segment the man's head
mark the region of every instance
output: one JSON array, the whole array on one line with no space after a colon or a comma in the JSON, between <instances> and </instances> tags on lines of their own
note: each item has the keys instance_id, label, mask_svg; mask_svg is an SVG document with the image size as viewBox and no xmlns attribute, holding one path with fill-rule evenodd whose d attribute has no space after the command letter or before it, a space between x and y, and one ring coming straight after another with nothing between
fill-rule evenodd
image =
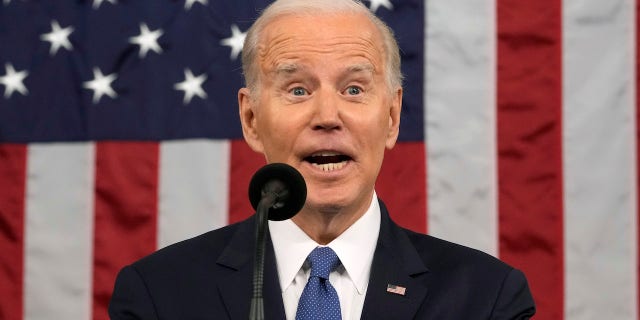
<instances>
[{"instance_id":1,"label":"man's head","mask_svg":"<svg viewBox=\"0 0 640 320\"><path fill-rule=\"evenodd\" d=\"M385 150L394 147L398 134L402 94L399 55L398 48L389 29L362 5L351 0L280 0L268 7L247 34L243 55L243 64L247 85L238 92L240 113L245 139L252 149L265 155L267 162L285 162L298 169L305 178L308 186L308 196L304 211L341 212L363 213L368 207Z\"/></svg>"},{"instance_id":2,"label":"man's head","mask_svg":"<svg viewBox=\"0 0 640 320\"><path fill-rule=\"evenodd\" d=\"M264 29L272 20L276 19L280 16L292 14L300 16L322 14L357 13L365 15L376 27L382 37L383 45L385 50L386 70L387 79L389 87L392 90L402 86L402 75L400 67L401 62L398 45L391 29L362 4L358 1L352 0L279 0L271 4L260 16L254 23L247 33L242 53L242 65L247 87L253 89L257 87L259 71L257 69L259 66L255 64L257 48Z\"/></svg>"}]
</instances>

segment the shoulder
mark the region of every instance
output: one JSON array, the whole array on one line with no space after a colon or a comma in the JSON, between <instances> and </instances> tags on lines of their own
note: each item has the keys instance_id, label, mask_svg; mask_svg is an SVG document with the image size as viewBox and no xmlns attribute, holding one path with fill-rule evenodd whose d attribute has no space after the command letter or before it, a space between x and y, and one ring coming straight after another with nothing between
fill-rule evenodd
<instances>
[{"instance_id":1,"label":"shoulder","mask_svg":"<svg viewBox=\"0 0 640 320\"><path fill-rule=\"evenodd\" d=\"M495 257L484 252L427 235L416 233L406 229L400 229L407 237L427 269L425 280L432 291L432 303L439 306L449 306L451 315L457 312L466 312L466 315L452 318L465 318L467 314L484 315L492 319L527 319L535 313L535 305L525 276L520 270L516 269Z\"/></svg>"},{"instance_id":2,"label":"shoulder","mask_svg":"<svg viewBox=\"0 0 640 320\"><path fill-rule=\"evenodd\" d=\"M224 251L227 247L236 233L241 232L249 232L252 225L248 219L244 221L226 226L165 247L133 263L132 267L142 273L149 272L153 270L173 269L174 270L178 269L185 270L185 268L197 268L198 266L207 267L215 264L218 258Z\"/></svg>"},{"instance_id":3,"label":"shoulder","mask_svg":"<svg viewBox=\"0 0 640 320\"><path fill-rule=\"evenodd\" d=\"M469 272L474 273L506 276L513 268L509 265L495 257L482 251L451 242L436 237L415 232L407 229L401 228L402 232L406 235L427 267L432 271L437 272Z\"/></svg>"},{"instance_id":4,"label":"shoulder","mask_svg":"<svg viewBox=\"0 0 640 320\"><path fill-rule=\"evenodd\" d=\"M481 251L425 234L412 231L398 225L392 220L384 202L379 200L381 212L381 225L380 236L383 242L389 243L397 250L401 251L405 262L410 261L415 271L420 269L417 265L422 264L429 272L445 276L458 276L462 275L484 277L505 277L513 268L495 257ZM422 263L417 263L418 259ZM492 281L497 281L493 278Z\"/></svg>"},{"instance_id":5,"label":"shoulder","mask_svg":"<svg viewBox=\"0 0 640 320\"><path fill-rule=\"evenodd\" d=\"M175 319L182 318L193 318L192 314L219 313L224 307L215 289L236 270L220 262L225 254L240 262L236 265L244 265L251 258L244 246L250 246L253 233L253 218L242 222L230 225L163 248L123 268L117 276L109 308L110 316L115 319L130 318L132 314L138 315L140 319L155 319L159 317ZM244 284L247 288L250 280L248 277Z\"/></svg>"}]
</instances>

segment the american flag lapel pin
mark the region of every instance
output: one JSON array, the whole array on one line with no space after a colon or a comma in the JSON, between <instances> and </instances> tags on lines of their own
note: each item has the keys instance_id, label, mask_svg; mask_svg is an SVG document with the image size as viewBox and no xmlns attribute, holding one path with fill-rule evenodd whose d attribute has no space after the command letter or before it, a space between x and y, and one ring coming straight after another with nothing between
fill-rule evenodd
<instances>
[{"instance_id":1,"label":"american flag lapel pin","mask_svg":"<svg viewBox=\"0 0 640 320\"><path fill-rule=\"evenodd\" d=\"M388 284L387 287L386 291L390 293L397 294L403 296L405 295L406 291L406 287L390 284Z\"/></svg>"}]
</instances>

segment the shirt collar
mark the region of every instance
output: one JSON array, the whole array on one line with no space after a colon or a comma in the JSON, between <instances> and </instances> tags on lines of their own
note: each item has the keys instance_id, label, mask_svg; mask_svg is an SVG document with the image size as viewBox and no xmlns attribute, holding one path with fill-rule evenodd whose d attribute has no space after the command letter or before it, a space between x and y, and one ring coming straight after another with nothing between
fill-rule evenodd
<instances>
[{"instance_id":1,"label":"shirt collar","mask_svg":"<svg viewBox=\"0 0 640 320\"><path fill-rule=\"evenodd\" d=\"M364 294L368 283L371 264L377 242L380 226L380 209L375 190L371 203L365 214L339 236L327 245L335 251L347 273L360 294ZM281 290L285 290L292 282L305 261L309 253L320 244L314 241L289 219L282 221L269 221L269 229L274 248Z\"/></svg>"}]
</instances>

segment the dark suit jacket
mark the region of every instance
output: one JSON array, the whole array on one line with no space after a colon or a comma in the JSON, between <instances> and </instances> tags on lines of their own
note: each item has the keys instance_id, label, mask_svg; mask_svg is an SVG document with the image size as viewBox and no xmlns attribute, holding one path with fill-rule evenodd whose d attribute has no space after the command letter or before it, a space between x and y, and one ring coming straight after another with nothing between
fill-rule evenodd
<instances>
[{"instance_id":1,"label":"dark suit jacket","mask_svg":"<svg viewBox=\"0 0 640 320\"><path fill-rule=\"evenodd\" d=\"M534 303L523 273L484 253L432 237L400 228L390 218L385 206L381 203L381 226L361 319L527 319L535 313ZM252 287L254 232L254 216L245 221L216 230L165 248L122 269L117 278L109 310L112 319L248 319ZM268 238L265 262L264 302L266 319L285 319L273 248ZM386 292L387 284L407 287L405 296Z\"/></svg>"}]
</instances>

